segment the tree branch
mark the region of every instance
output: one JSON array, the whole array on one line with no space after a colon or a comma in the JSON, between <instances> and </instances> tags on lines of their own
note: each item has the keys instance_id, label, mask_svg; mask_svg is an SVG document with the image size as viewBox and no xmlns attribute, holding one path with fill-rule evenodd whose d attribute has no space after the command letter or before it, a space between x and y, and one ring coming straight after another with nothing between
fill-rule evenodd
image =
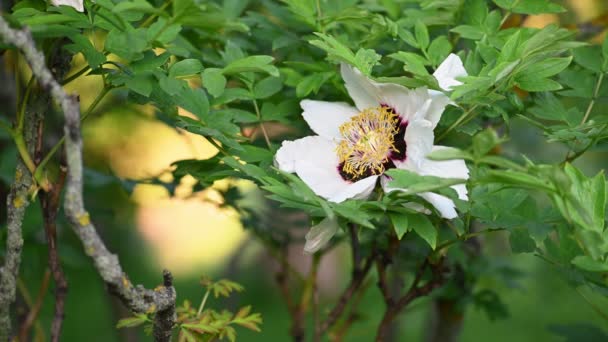
<instances>
[{"instance_id":1,"label":"tree branch","mask_svg":"<svg viewBox=\"0 0 608 342\"><path fill-rule=\"evenodd\" d=\"M61 86L55 79L45 64L44 55L37 50L31 35L27 29L19 30L11 29L4 19L0 17L0 34L7 43L11 43L22 51L39 83L43 89L49 91L53 99L60 104L65 117L66 153L68 173L64 206L66 215L76 234L80 239L84 246L85 253L93 259L96 269L108 287L111 293L115 294L130 310L136 313L142 313L155 314L154 333L155 341L169 341L171 336L171 330L175 322L175 290L172 284L172 278L169 272L165 270L163 286L159 287L154 290L149 290L140 285L134 286L123 271L116 255L110 253L96 231L85 208L83 198L83 178L82 139L80 129L80 114L78 100L73 96L67 95ZM17 239L13 236L14 244L8 244L20 252L22 244L21 234L19 223ZM17 269L19 259L8 264L10 270ZM23 210L12 214L18 218L23 218ZM14 286L10 299L14 298ZM12 273L12 283L14 285L14 273ZM5 310L2 304L0 310Z\"/></svg>"},{"instance_id":2,"label":"tree branch","mask_svg":"<svg viewBox=\"0 0 608 342\"><path fill-rule=\"evenodd\" d=\"M376 339L377 342L384 341L391 323L406 306L415 299L427 295L436 288L442 285L445 280L443 276L443 270L441 262L436 265L430 265L432 270L432 278L424 285L418 286L426 269L429 264L427 257L417 271L414 279L408 291L391 306L387 306L385 313L378 328Z\"/></svg>"},{"instance_id":3,"label":"tree branch","mask_svg":"<svg viewBox=\"0 0 608 342\"><path fill-rule=\"evenodd\" d=\"M350 284L345 290L323 324L321 325L320 330L321 334L327 332L339 319L350 300L362 284L372 265L376 255L370 255L367 259L363 267L361 268L355 268Z\"/></svg>"},{"instance_id":4,"label":"tree branch","mask_svg":"<svg viewBox=\"0 0 608 342\"><path fill-rule=\"evenodd\" d=\"M48 246L48 260L55 284L55 312L51 329L51 342L59 342L62 323L65 315L64 313L65 299L68 289L68 285L60 263L57 246L57 232L56 217L60 202L60 194L63 188L66 174L65 168L61 168L60 173L59 180L53 184L50 192L41 194L40 199L43 216L45 233Z\"/></svg>"}]
</instances>

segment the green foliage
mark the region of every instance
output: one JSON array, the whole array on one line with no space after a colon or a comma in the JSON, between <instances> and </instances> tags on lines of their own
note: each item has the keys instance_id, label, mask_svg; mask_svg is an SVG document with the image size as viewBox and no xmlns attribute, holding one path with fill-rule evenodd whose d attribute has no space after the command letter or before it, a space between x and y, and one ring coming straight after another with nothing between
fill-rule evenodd
<instances>
[{"instance_id":1,"label":"green foliage","mask_svg":"<svg viewBox=\"0 0 608 342\"><path fill-rule=\"evenodd\" d=\"M252 180L275 205L307 214L308 223L335 217L342 227L356 225L364 254L377 247L382 255L393 251L387 241L399 241L394 257L405 259L403 249L432 259L444 257L451 268L461 269L472 283L482 275L483 267L470 266L472 259L490 260L490 255L472 255L463 242L483 234L506 230L512 253L533 253L557 268L576 285L589 285L604 295L608 289L608 232L606 228L606 180L602 171L590 176L576 160L589 151L605 149L608 132L608 120L605 112L608 89L604 80L608 67L608 37L600 46L586 42L572 30L549 24L541 29L505 26L511 16L564 12L564 7L552 0L332 1L294 0L272 1L213 1L176 0L159 3L142 0L101 0L85 3L85 14L66 6L56 7L19 1L7 16L14 24L26 25L45 49L65 37L64 52L83 58L81 77L99 76L105 91L119 91L124 102L151 106L157 118L177 130L186 131L205 137L219 152L208 160L181 160L172 164L173 188L187 175L197 180L197 189L209 187L219 180L228 178ZM368 198L335 203L318 196L300 177L273 168L273 158L282 141L296 139L311 134L301 116L300 99L352 102L340 78L339 63L351 65L376 82L441 90L433 72L451 52L461 57L468 74L448 94L453 103L447 107L434 131L435 145L452 145L427 155L431 161L465 160L471 177L467 180L417 174L415 168L387 170L383 185L400 190L385 193L378 185ZM246 306L235 312L206 309L198 312L185 300L178 310L180 341L202 341L214 338L235 340L235 325L258 331L261 317ZM551 160L525 155L509 137L518 138L533 131L542 132L542 143L552 143L568 152ZM462 301L482 307L492 320L504 317L508 310L494 291L476 288L462 295ZM270 245L283 247L286 237L261 228L257 215L236 200L224 203L243 215L244 223ZM459 216L449 221L419 195L431 192L455 203ZM239 284L226 280L202 280L203 287L217 299L243 290ZM143 315L120 320L118 328L149 324L151 317ZM462 184L468 189L468 201L460 200L453 187ZM415 267L404 262L403 273L414 273ZM178 108L190 112L193 116L178 115ZM575 336L565 330L553 329L564 336ZM228 199L232 188L222 193Z\"/></svg>"},{"instance_id":2,"label":"green foliage","mask_svg":"<svg viewBox=\"0 0 608 342\"><path fill-rule=\"evenodd\" d=\"M222 297L228 297L234 292L240 292L244 290L243 286L230 280L224 279L214 281L207 277L202 277L200 283L207 290L197 311L187 299L176 308L177 318L177 323L174 329L178 331L178 341L196 342L207 341L215 339L235 341L237 336L235 325L257 332L261 332L262 317L260 313L251 313L251 306L241 307L236 313L226 310L219 311L209 308L205 308L209 293L213 293L215 298ZM147 324L146 331L150 331L154 320L148 315L142 314L122 319L117 323L117 328L129 328Z\"/></svg>"}]
</instances>

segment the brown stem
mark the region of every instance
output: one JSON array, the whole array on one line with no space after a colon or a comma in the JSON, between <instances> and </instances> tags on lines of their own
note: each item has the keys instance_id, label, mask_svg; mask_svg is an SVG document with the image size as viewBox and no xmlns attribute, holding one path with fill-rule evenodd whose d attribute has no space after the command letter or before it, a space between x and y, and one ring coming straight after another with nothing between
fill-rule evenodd
<instances>
[{"instance_id":1,"label":"brown stem","mask_svg":"<svg viewBox=\"0 0 608 342\"><path fill-rule=\"evenodd\" d=\"M65 182L66 173L66 169L61 167L58 180L51 188L50 192L43 192L40 196L40 200L43 216L45 233L48 246L48 260L55 284L55 311L51 329L51 341L55 342L59 341L62 324L64 317L65 298L68 290L68 285L60 263L57 245L57 231L56 218L60 202L60 195Z\"/></svg>"},{"instance_id":2,"label":"brown stem","mask_svg":"<svg viewBox=\"0 0 608 342\"><path fill-rule=\"evenodd\" d=\"M43 303L44 298L46 295L50 281L51 276L51 272L47 269L44 274L38 293L35 303L31 306L27 315L20 328L18 341L27 341L30 330L37 318Z\"/></svg>"},{"instance_id":3,"label":"brown stem","mask_svg":"<svg viewBox=\"0 0 608 342\"><path fill-rule=\"evenodd\" d=\"M289 287L289 266L287 258L287 248L285 247L280 249L279 253L275 256L279 264L279 270L276 275L275 279L287 306L288 311L291 317L292 325L290 329L290 333L294 341L302 341L304 337L303 316L298 304L295 303L291 295Z\"/></svg>"},{"instance_id":4,"label":"brown stem","mask_svg":"<svg viewBox=\"0 0 608 342\"><path fill-rule=\"evenodd\" d=\"M369 285L369 281L367 284L362 285L362 290L358 291L351 303L349 313L347 317L340 326L335 329L336 330L332 337L330 335L330 339L335 342L343 340L346 333L350 327L360 316L357 310L357 308L362 299L366 289Z\"/></svg>"},{"instance_id":5,"label":"brown stem","mask_svg":"<svg viewBox=\"0 0 608 342\"><path fill-rule=\"evenodd\" d=\"M394 305L388 306L378 328L376 339L377 342L384 341L389 330L392 322L407 305L415 299L424 296L428 294L441 285L444 281L442 273L441 262L437 265L432 266L433 276L424 286L418 286L426 269L429 264L427 258L418 269L413 282L407 293L397 300Z\"/></svg>"},{"instance_id":6,"label":"brown stem","mask_svg":"<svg viewBox=\"0 0 608 342\"><path fill-rule=\"evenodd\" d=\"M338 321L347 305L350 300L362 284L372 265L376 255L372 255L367 258L363 267L361 268L355 268L351 282L340 297L334 308L332 309L327 318L320 328L321 335L326 332Z\"/></svg>"}]
</instances>

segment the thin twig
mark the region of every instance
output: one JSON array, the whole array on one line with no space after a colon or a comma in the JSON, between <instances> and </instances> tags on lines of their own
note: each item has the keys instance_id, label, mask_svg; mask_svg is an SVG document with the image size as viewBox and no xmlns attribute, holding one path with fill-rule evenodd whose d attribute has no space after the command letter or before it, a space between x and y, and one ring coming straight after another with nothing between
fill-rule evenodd
<instances>
[{"instance_id":1,"label":"thin twig","mask_svg":"<svg viewBox=\"0 0 608 342\"><path fill-rule=\"evenodd\" d=\"M429 264L427 257L418 269L414 279L408 291L391 306L387 307L384 315L378 327L376 339L377 342L384 341L392 322L405 307L412 301L417 298L427 295L444 282L442 266L440 262L438 265L431 265L433 276L424 286L418 286L424 274L424 272Z\"/></svg>"},{"instance_id":2,"label":"thin twig","mask_svg":"<svg viewBox=\"0 0 608 342\"><path fill-rule=\"evenodd\" d=\"M23 322L20 328L18 341L28 341L29 331L36 321L43 303L44 298L46 295L50 281L51 276L51 272L47 269L44 274L36 299L35 303L32 304L30 308L26 318Z\"/></svg>"},{"instance_id":3,"label":"thin twig","mask_svg":"<svg viewBox=\"0 0 608 342\"><path fill-rule=\"evenodd\" d=\"M334 308L332 309L327 318L320 328L321 335L331 329L341 316L347 304L362 284L372 265L376 255L371 255L366 260L364 266L357 271L355 271L350 283L338 300Z\"/></svg>"},{"instance_id":4,"label":"thin twig","mask_svg":"<svg viewBox=\"0 0 608 342\"><path fill-rule=\"evenodd\" d=\"M57 245L57 231L56 218L60 203L60 195L65 182L66 170L63 166L60 170L60 174L57 182L52 185L50 193L45 192L40 195L40 201L42 209L44 222L44 228L48 246L48 260L55 284L55 312L51 328L51 341L55 342L59 341L62 324L64 317L65 298L68 290L68 284L61 266Z\"/></svg>"}]
</instances>

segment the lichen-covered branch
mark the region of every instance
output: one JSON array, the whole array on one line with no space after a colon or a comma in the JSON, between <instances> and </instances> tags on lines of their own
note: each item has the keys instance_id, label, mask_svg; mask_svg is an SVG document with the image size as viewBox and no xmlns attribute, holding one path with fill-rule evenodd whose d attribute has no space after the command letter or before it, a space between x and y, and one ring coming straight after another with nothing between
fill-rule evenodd
<instances>
[{"instance_id":1,"label":"lichen-covered branch","mask_svg":"<svg viewBox=\"0 0 608 342\"><path fill-rule=\"evenodd\" d=\"M18 160L14 180L7 201L7 237L5 258L5 262L0 271L0 341L8 341L10 336L11 329L10 308L15 299L16 293L16 285L21 259L21 254L23 245L22 230L22 224L25 211L29 203L28 195L30 187L33 185L31 174L21 160Z\"/></svg>"},{"instance_id":2,"label":"lichen-covered branch","mask_svg":"<svg viewBox=\"0 0 608 342\"><path fill-rule=\"evenodd\" d=\"M175 290L172 284L172 276L165 271L163 285L153 290L145 289L142 285L134 286L122 269L117 256L109 252L96 230L84 205L83 194L83 173L82 140L80 129L80 114L78 101L75 97L67 94L55 79L45 64L44 55L37 50L31 35L27 29L17 30L10 28L4 19L0 17L0 33L5 42L13 44L23 53L29 64L41 87L50 93L53 99L60 105L65 117L65 132L66 140L65 144L68 172L64 206L65 212L75 232L80 239L84 246L85 253L93 259L96 269L108 287L111 293L115 294L132 312L155 314L154 334L156 341L170 341L171 331L175 321Z\"/></svg>"}]
</instances>

